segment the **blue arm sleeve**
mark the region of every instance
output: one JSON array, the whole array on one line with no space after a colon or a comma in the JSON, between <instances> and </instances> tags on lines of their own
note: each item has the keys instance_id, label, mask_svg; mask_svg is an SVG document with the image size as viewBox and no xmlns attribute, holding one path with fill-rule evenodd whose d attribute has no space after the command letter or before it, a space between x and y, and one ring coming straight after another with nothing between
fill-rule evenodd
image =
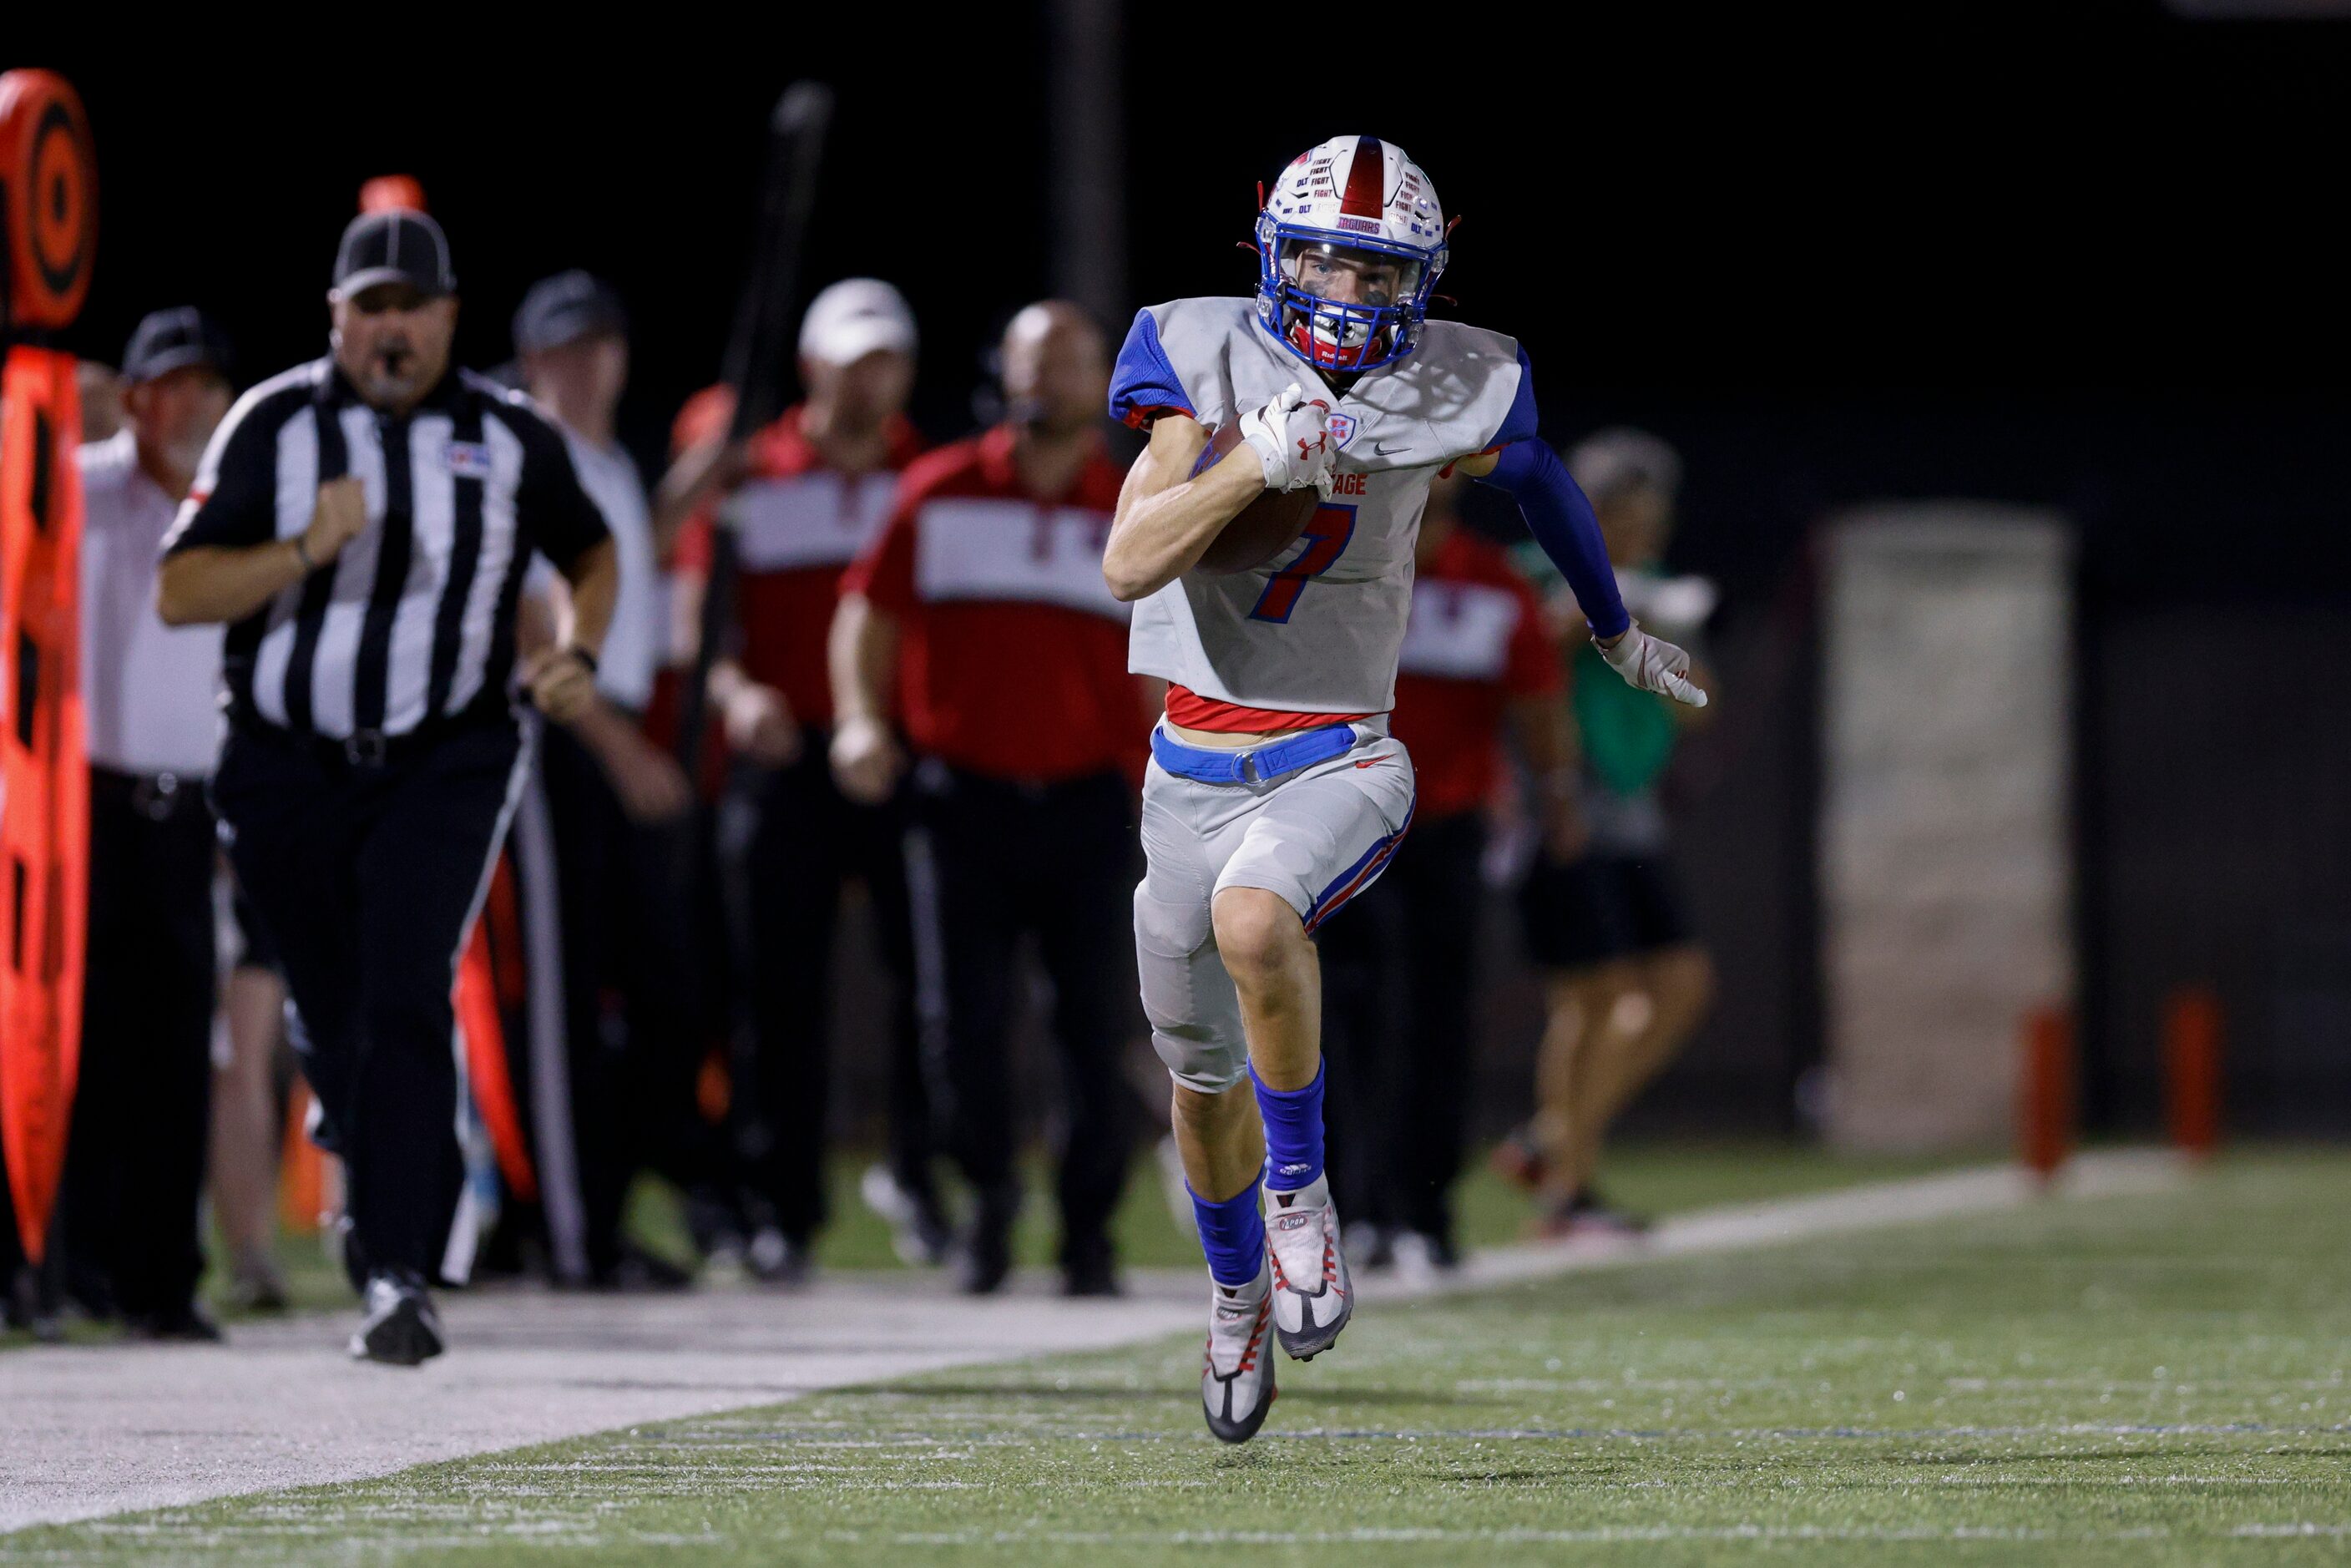
<instances>
[{"instance_id":1,"label":"blue arm sleeve","mask_svg":"<svg viewBox=\"0 0 2351 1568\"><path fill-rule=\"evenodd\" d=\"M1111 417L1137 429L1147 429L1152 421L1165 412L1195 416L1194 405L1158 340L1155 321L1148 309L1138 311L1113 364L1109 406Z\"/></svg>"},{"instance_id":2,"label":"blue arm sleeve","mask_svg":"<svg viewBox=\"0 0 2351 1568\"><path fill-rule=\"evenodd\" d=\"M1565 577L1596 638L1612 637L1630 625L1595 515L1588 499L1551 447L1537 438L1515 441L1500 449L1495 468L1480 481L1515 497L1536 542Z\"/></svg>"},{"instance_id":3,"label":"blue arm sleeve","mask_svg":"<svg viewBox=\"0 0 2351 1568\"><path fill-rule=\"evenodd\" d=\"M1537 415L1531 386L1531 366L1522 345L1516 352L1520 379L1510 405L1500 426L1487 444L1489 449L1505 447L1513 443L1532 438L1537 434Z\"/></svg>"}]
</instances>

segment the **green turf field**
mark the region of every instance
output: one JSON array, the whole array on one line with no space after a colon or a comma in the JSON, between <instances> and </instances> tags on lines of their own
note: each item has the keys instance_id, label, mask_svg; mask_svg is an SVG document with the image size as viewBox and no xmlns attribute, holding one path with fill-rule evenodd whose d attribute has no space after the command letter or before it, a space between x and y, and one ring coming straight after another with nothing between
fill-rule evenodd
<instances>
[{"instance_id":1,"label":"green turf field","mask_svg":"<svg viewBox=\"0 0 2351 1568\"><path fill-rule=\"evenodd\" d=\"M961 1373L416 1470L379 1482L307 1490L6 1538L0 1555L29 1562L519 1562L878 1563L2337 1563L2351 1556L2351 1157L2304 1154L2236 1157L2173 1196L2064 1203L1970 1220L1880 1230L1757 1252L1651 1262L1440 1302L1365 1311L1337 1352L1302 1369L1284 1364L1284 1396L1258 1442L1232 1451L1207 1438L1192 1404L1197 1343L1189 1334L1134 1351Z\"/></svg>"}]
</instances>

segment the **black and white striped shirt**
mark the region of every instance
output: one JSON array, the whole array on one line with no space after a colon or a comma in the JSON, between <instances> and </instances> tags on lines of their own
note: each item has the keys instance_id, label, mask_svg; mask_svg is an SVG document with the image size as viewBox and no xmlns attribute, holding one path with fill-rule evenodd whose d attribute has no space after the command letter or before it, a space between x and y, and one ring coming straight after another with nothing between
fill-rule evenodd
<instances>
[{"instance_id":1,"label":"black and white striped shirt","mask_svg":"<svg viewBox=\"0 0 2351 1568\"><path fill-rule=\"evenodd\" d=\"M256 545L301 534L310 524L320 483L350 473L362 481L370 526L328 563L228 629L224 661L232 718L330 738L411 733L428 721L502 707L513 663L517 598L534 549L565 569L608 534L602 517L580 486L561 434L522 397L473 373L454 370L419 406L398 417L369 407L328 358L292 369L247 391L215 433L164 549Z\"/></svg>"}]
</instances>

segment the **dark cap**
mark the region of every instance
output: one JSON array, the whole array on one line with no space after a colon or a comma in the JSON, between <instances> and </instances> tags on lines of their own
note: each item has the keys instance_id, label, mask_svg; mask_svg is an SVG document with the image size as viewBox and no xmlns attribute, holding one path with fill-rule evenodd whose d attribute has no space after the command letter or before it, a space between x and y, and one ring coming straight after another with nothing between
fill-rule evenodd
<instances>
[{"instance_id":1,"label":"dark cap","mask_svg":"<svg viewBox=\"0 0 2351 1568\"><path fill-rule=\"evenodd\" d=\"M205 365L227 377L231 364L231 351L225 332L194 308L185 307L152 311L140 321L124 352L122 380L132 384L152 381L174 371L195 365Z\"/></svg>"},{"instance_id":2,"label":"dark cap","mask_svg":"<svg viewBox=\"0 0 2351 1568\"><path fill-rule=\"evenodd\" d=\"M404 282L429 297L455 293L456 283L451 267L447 239L437 223L427 214L412 210L389 209L360 214L343 232L335 264L332 287L340 294L350 295L383 283Z\"/></svg>"},{"instance_id":3,"label":"dark cap","mask_svg":"<svg viewBox=\"0 0 2351 1568\"><path fill-rule=\"evenodd\" d=\"M611 288L585 271L574 269L540 280L528 290L512 319L512 337L517 353L539 353L593 335L626 336L628 321L621 298Z\"/></svg>"}]
</instances>

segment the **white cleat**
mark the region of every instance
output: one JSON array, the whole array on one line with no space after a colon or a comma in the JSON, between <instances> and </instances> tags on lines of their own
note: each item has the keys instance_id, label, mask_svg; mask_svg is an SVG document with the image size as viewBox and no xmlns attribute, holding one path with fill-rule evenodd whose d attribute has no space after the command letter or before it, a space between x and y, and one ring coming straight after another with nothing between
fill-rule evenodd
<instances>
[{"instance_id":1,"label":"white cleat","mask_svg":"<svg viewBox=\"0 0 2351 1568\"><path fill-rule=\"evenodd\" d=\"M1261 1270L1258 1279L1248 1286L1229 1287L1212 1282L1212 1312L1201 1385L1204 1411L1208 1427L1217 1438L1232 1445L1246 1442L1257 1433L1277 1395L1273 1359L1268 1340L1271 1323L1271 1281L1268 1270Z\"/></svg>"},{"instance_id":2,"label":"white cleat","mask_svg":"<svg viewBox=\"0 0 2351 1568\"><path fill-rule=\"evenodd\" d=\"M1295 1193L1265 1189L1264 1207L1273 1286L1274 1320L1277 1335L1284 1351L1294 1359L1309 1360L1331 1346L1352 1316L1353 1291L1341 1245L1341 1225L1330 1196L1327 1174Z\"/></svg>"}]
</instances>

